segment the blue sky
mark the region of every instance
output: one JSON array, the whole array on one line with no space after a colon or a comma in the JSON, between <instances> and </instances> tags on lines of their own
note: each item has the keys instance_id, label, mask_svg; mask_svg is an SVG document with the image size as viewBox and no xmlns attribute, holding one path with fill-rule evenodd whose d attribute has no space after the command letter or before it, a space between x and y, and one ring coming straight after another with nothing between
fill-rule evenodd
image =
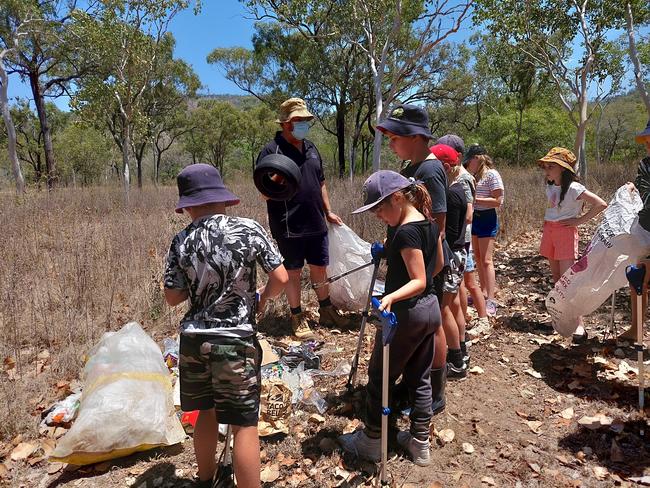
<instances>
[{"instance_id":1,"label":"blue sky","mask_svg":"<svg viewBox=\"0 0 650 488\"><path fill-rule=\"evenodd\" d=\"M169 27L176 40L176 49L175 56L185 60L191 64L204 86L203 93L237 94L242 93L236 86L224 78L216 67L208 64L206 60L207 55L216 47L230 47L237 46L252 47L251 40L254 30L254 21L248 17L244 7L238 0L205 0L201 13L196 17L191 10L183 11L174 18ZM9 82L9 97L31 97L31 92L27 83L22 83L16 75L11 75ZM67 108L67 99L61 98L55 102L63 109Z\"/></svg>"}]
</instances>

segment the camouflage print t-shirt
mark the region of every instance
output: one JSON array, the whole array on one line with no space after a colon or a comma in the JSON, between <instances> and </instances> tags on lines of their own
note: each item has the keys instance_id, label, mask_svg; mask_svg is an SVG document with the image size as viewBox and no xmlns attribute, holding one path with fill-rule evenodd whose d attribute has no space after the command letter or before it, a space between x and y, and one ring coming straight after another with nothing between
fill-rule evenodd
<instances>
[{"instance_id":1,"label":"camouflage print t-shirt","mask_svg":"<svg viewBox=\"0 0 650 488\"><path fill-rule=\"evenodd\" d=\"M180 323L182 332L188 333L197 332L234 337L245 337L256 333L255 313L256 273L256 262L268 273L282 264L282 258L262 226L253 220L219 214L195 220L173 238L167 258L164 280L164 287L172 289L188 290L190 307Z\"/></svg>"}]
</instances>

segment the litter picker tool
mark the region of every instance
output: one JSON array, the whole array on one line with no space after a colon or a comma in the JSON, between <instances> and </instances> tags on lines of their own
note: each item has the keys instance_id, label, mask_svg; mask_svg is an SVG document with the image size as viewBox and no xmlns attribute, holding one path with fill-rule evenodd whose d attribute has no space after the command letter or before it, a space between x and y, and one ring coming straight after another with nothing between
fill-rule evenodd
<instances>
[{"instance_id":1,"label":"litter picker tool","mask_svg":"<svg viewBox=\"0 0 650 488\"><path fill-rule=\"evenodd\" d=\"M371 245L371 252L372 260L370 264L374 264L373 274L370 282L366 304L362 313L362 319L355 354L353 358L346 388L351 391L356 380L356 375L358 368L360 353L365 332L365 328L369 314L374 287L378 272L381 260L384 254L384 245L378 242L376 242Z\"/></svg>"},{"instance_id":2,"label":"litter picker tool","mask_svg":"<svg viewBox=\"0 0 650 488\"><path fill-rule=\"evenodd\" d=\"M650 261L645 260L641 263L636 265L631 265L626 268L626 276L630 285L631 290L632 308L632 326L636 330L637 338L635 346L637 353L639 388L639 407L642 417L644 413L644 402L645 398L644 389L644 345L643 334L644 318L647 307L647 296L648 292L647 273L647 265Z\"/></svg>"},{"instance_id":3,"label":"litter picker tool","mask_svg":"<svg viewBox=\"0 0 650 488\"><path fill-rule=\"evenodd\" d=\"M225 440L225 445L221 455L220 462L214 477L212 488L235 488L234 475L233 469L231 449L232 429L231 425L228 425Z\"/></svg>"},{"instance_id":4,"label":"litter picker tool","mask_svg":"<svg viewBox=\"0 0 650 488\"><path fill-rule=\"evenodd\" d=\"M379 317L382 327L382 342L383 346L382 369L382 396L381 439L381 470L380 472L381 486L387 486L386 468L388 449L387 443L388 433L388 419L391 412L388 402L389 398L389 365L390 343L395 333L397 326L397 320L395 314L391 312L379 311L380 301L373 297L371 300L374 310Z\"/></svg>"},{"instance_id":5,"label":"litter picker tool","mask_svg":"<svg viewBox=\"0 0 650 488\"><path fill-rule=\"evenodd\" d=\"M353 273L361 270L375 263L372 260L369 262L361 265L352 269L346 271L337 275L328 278L324 281L312 284L312 288L316 289L334 282L340 279Z\"/></svg>"}]
</instances>

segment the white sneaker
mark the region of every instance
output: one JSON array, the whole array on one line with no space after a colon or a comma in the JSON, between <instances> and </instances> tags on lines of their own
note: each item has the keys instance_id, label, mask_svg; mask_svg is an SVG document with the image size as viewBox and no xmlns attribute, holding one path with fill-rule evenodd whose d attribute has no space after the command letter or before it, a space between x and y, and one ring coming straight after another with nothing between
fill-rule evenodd
<instances>
[{"instance_id":1,"label":"white sneaker","mask_svg":"<svg viewBox=\"0 0 650 488\"><path fill-rule=\"evenodd\" d=\"M362 459L377 462L381 461L381 439L379 438L374 439L367 436L363 430L357 430L355 432L339 436L338 439L344 451L348 452Z\"/></svg>"},{"instance_id":2,"label":"white sneaker","mask_svg":"<svg viewBox=\"0 0 650 488\"><path fill-rule=\"evenodd\" d=\"M431 463L430 456L430 440L422 441L413 437L410 433L411 432L401 431L397 433L397 441L402 448L410 455L414 463L419 466L427 466Z\"/></svg>"},{"instance_id":3,"label":"white sneaker","mask_svg":"<svg viewBox=\"0 0 650 488\"><path fill-rule=\"evenodd\" d=\"M491 326L488 317L482 317L484 318L479 318L472 322L474 326L466 332L470 338L475 338L485 334L491 329Z\"/></svg>"}]
</instances>

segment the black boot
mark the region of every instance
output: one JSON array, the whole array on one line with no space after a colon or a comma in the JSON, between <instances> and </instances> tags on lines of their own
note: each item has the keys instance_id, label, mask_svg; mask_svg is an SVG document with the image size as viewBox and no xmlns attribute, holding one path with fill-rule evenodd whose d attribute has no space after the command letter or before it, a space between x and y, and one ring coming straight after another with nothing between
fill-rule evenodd
<instances>
[{"instance_id":1,"label":"black boot","mask_svg":"<svg viewBox=\"0 0 650 488\"><path fill-rule=\"evenodd\" d=\"M432 369L431 372L432 398L432 405L433 415L436 415L444 411L446 405L445 396L445 389L447 377L446 372L446 367L436 369Z\"/></svg>"}]
</instances>

